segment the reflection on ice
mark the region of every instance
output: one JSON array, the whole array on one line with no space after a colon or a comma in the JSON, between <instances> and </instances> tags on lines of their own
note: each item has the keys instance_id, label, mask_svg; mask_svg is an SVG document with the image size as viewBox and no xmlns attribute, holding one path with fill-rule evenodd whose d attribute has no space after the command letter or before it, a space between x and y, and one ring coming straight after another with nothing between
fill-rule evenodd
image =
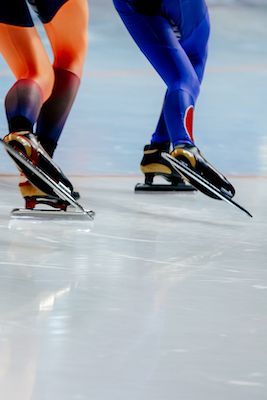
<instances>
[{"instance_id":1,"label":"reflection on ice","mask_svg":"<svg viewBox=\"0 0 267 400\"><path fill-rule=\"evenodd\" d=\"M25 232L25 231L34 236L38 235L38 232L42 234L42 237L47 231L49 234L49 240L53 241L53 237L57 237L60 240L65 237L69 235L75 235L75 233L90 233L94 225L94 221L90 220L87 216L82 215L75 215L79 213L74 213L71 215L66 215L66 212L65 215L52 215L50 214L46 216L42 215L35 215L34 217L26 215L17 217L13 216L10 219L8 225L9 230L13 230ZM57 242L58 240L54 240Z\"/></svg>"},{"instance_id":2,"label":"reflection on ice","mask_svg":"<svg viewBox=\"0 0 267 400\"><path fill-rule=\"evenodd\" d=\"M57 299L63 296L71 291L71 287L69 285L68 287L61 289L56 292L45 297L41 299L39 306L39 311L49 311L53 310L54 305L56 300Z\"/></svg>"}]
</instances>

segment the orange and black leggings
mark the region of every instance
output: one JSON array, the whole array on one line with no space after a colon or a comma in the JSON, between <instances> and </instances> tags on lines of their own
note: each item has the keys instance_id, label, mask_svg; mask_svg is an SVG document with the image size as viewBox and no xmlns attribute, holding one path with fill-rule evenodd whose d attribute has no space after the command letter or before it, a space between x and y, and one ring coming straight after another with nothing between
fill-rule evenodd
<instances>
[{"instance_id":1,"label":"orange and black leggings","mask_svg":"<svg viewBox=\"0 0 267 400\"><path fill-rule=\"evenodd\" d=\"M86 0L28 0L29 4L34 8L43 24L53 52L54 58L52 65L32 20L26 0L0 1L0 52L6 60L16 79L16 83L10 89L6 97L5 105L10 132L26 130L33 131L36 123L36 133L40 141L52 156L78 90L87 48L88 5Z\"/></svg>"}]
</instances>

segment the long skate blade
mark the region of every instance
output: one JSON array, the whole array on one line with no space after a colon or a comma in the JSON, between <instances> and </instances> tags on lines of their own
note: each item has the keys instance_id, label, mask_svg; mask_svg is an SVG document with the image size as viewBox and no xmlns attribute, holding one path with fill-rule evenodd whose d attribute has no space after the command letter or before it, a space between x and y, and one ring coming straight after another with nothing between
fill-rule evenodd
<instances>
[{"instance_id":1,"label":"long skate blade","mask_svg":"<svg viewBox=\"0 0 267 400\"><path fill-rule=\"evenodd\" d=\"M11 219L34 220L49 220L49 221L53 220L76 221L88 221L88 215L80 212L81 211L63 211L59 210L37 209L32 209L34 210L16 208L11 211Z\"/></svg>"},{"instance_id":2,"label":"long skate blade","mask_svg":"<svg viewBox=\"0 0 267 400\"><path fill-rule=\"evenodd\" d=\"M0 138L0 141L9 153L20 162L34 174L39 178L45 182L56 194L59 198L68 202L75 208L79 210L83 214L88 216L88 218L93 219L95 214L93 211L87 211L74 199L69 190L62 182L57 183L48 175L41 169L33 164L30 160L21 153L18 152Z\"/></svg>"},{"instance_id":3,"label":"long skate blade","mask_svg":"<svg viewBox=\"0 0 267 400\"><path fill-rule=\"evenodd\" d=\"M183 175L193 186L195 181L201 185L211 193L215 195L229 204L236 207L246 213L249 217L253 217L250 212L234 201L225 193L222 192L216 187L188 167L182 162L171 156L170 154L163 152L161 154L164 159L170 163L175 170Z\"/></svg>"},{"instance_id":4,"label":"long skate blade","mask_svg":"<svg viewBox=\"0 0 267 400\"><path fill-rule=\"evenodd\" d=\"M189 184L185 183L180 183L176 185L168 184L153 184L149 185L144 183L137 183L135 187L135 192L195 192L196 190L194 187Z\"/></svg>"}]
</instances>

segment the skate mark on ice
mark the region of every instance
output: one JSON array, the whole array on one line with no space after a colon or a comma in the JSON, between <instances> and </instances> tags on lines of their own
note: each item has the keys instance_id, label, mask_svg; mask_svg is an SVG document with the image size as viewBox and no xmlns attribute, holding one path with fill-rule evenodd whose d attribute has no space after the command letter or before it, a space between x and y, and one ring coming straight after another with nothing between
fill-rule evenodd
<instances>
[{"instance_id":1,"label":"skate mark on ice","mask_svg":"<svg viewBox=\"0 0 267 400\"><path fill-rule=\"evenodd\" d=\"M33 265L26 263L12 262L4 261L0 261L0 265L7 266L7 265L17 267L24 267L36 269L44 269L61 270L69 270L69 268L57 266L49 265Z\"/></svg>"},{"instance_id":2,"label":"skate mark on ice","mask_svg":"<svg viewBox=\"0 0 267 400\"><path fill-rule=\"evenodd\" d=\"M116 240L121 240L135 242L152 243L166 243L166 241L157 241L153 240L136 238L132 238L122 237L114 235L109 235L97 233L92 233L91 231L91 236L99 237Z\"/></svg>"},{"instance_id":3,"label":"skate mark on ice","mask_svg":"<svg viewBox=\"0 0 267 400\"><path fill-rule=\"evenodd\" d=\"M250 381L243 381L235 380L231 380L227 382L227 384L239 386L256 387L265 387L265 385L263 383Z\"/></svg>"},{"instance_id":4,"label":"skate mark on ice","mask_svg":"<svg viewBox=\"0 0 267 400\"><path fill-rule=\"evenodd\" d=\"M119 257L128 259L141 261L146 262L154 263L157 264L161 264L166 265L167 262L166 261L162 261L153 259L142 258L144 257L132 256L126 255L124 254L116 253L116 256Z\"/></svg>"},{"instance_id":5,"label":"skate mark on ice","mask_svg":"<svg viewBox=\"0 0 267 400\"><path fill-rule=\"evenodd\" d=\"M259 290L267 290L267 286L261 285L253 285L252 287Z\"/></svg>"}]
</instances>

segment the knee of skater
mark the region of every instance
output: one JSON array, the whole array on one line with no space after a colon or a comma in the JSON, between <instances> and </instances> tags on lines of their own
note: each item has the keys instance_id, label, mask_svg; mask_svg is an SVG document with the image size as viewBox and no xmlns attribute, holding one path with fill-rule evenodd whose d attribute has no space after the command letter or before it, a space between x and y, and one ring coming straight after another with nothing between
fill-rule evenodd
<instances>
[{"instance_id":1,"label":"knee of skater","mask_svg":"<svg viewBox=\"0 0 267 400\"><path fill-rule=\"evenodd\" d=\"M59 61L55 60L54 67L54 68L64 70L70 71L71 72L80 78L81 78L83 70L84 63L84 59L83 55L78 55L75 57L71 57L68 55L64 56L66 57L61 57Z\"/></svg>"},{"instance_id":2,"label":"knee of skater","mask_svg":"<svg viewBox=\"0 0 267 400\"><path fill-rule=\"evenodd\" d=\"M40 88L42 95L44 101L49 97L52 91L54 83L54 71L52 65L48 62L39 62L37 63L23 66L20 71L17 71L16 76L16 81L25 80L30 80L35 82Z\"/></svg>"},{"instance_id":3,"label":"knee of skater","mask_svg":"<svg viewBox=\"0 0 267 400\"><path fill-rule=\"evenodd\" d=\"M187 92L191 94L193 98L197 98L199 94L200 88L200 83L198 78L196 74L193 75L185 79L172 82L168 85L168 94L172 94L172 93L180 91L184 91Z\"/></svg>"},{"instance_id":4,"label":"knee of skater","mask_svg":"<svg viewBox=\"0 0 267 400\"><path fill-rule=\"evenodd\" d=\"M34 82L39 86L42 98L42 101L45 102L50 96L52 92L55 77L54 76L54 72L53 68L50 64L45 66L45 68L35 68L31 70L29 70L25 73L16 76L17 80L17 82L23 80L29 80Z\"/></svg>"},{"instance_id":5,"label":"knee of skater","mask_svg":"<svg viewBox=\"0 0 267 400\"><path fill-rule=\"evenodd\" d=\"M63 69L67 70L75 74L80 78L82 74L85 59L87 51L88 45L88 36L89 35L85 34L80 36L77 46L74 46L63 49L54 55L55 56L54 63L54 68Z\"/></svg>"}]
</instances>

